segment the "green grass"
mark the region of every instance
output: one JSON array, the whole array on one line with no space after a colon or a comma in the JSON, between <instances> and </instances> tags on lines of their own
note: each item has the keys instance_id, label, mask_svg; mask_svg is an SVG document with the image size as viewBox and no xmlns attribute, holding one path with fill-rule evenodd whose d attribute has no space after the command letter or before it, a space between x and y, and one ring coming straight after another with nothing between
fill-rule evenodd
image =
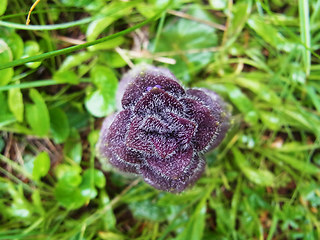
<instances>
[{"instance_id":1,"label":"green grass","mask_svg":"<svg viewBox=\"0 0 320 240\"><path fill-rule=\"evenodd\" d=\"M32 1L5 0L0 9L0 239L161 239L309 239L320 239L320 50L320 0L280 1L276 0L264 1L200 1L133 1L71 0L41 1L31 16L31 26L24 25ZM108 164L98 157L95 148L103 118L115 110L115 93L119 79L129 67L142 62L168 67L186 86L207 88L218 92L229 104L232 111L232 124L227 137L217 149L207 154L207 167L205 173L193 187L178 195L157 191L138 178L122 175L112 170Z\"/></svg>"}]
</instances>

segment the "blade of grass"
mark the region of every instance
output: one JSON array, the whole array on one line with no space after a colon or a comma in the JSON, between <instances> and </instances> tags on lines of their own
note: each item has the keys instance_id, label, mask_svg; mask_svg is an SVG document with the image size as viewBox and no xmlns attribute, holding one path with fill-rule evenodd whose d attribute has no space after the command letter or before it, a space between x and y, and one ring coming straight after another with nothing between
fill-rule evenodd
<instances>
[{"instance_id":1,"label":"blade of grass","mask_svg":"<svg viewBox=\"0 0 320 240\"><path fill-rule=\"evenodd\" d=\"M153 52L155 52L157 47L158 42L160 37L161 32L163 28L164 22L166 15L166 13L164 12L161 17L160 20L157 30L154 44L153 48Z\"/></svg>"},{"instance_id":2,"label":"blade of grass","mask_svg":"<svg viewBox=\"0 0 320 240\"><path fill-rule=\"evenodd\" d=\"M278 218L277 212L279 211L279 205L277 204L274 210L272 221L269 232L267 238L267 240L272 240L274 234L275 234L279 219Z\"/></svg>"},{"instance_id":3,"label":"blade of grass","mask_svg":"<svg viewBox=\"0 0 320 240\"><path fill-rule=\"evenodd\" d=\"M305 71L307 76L310 74L311 56L310 48L311 46L310 30L309 13L309 1L303 0L299 0L299 9L300 29L300 34L301 40L303 44L305 47L303 50L303 59Z\"/></svg>"}]
</instances>

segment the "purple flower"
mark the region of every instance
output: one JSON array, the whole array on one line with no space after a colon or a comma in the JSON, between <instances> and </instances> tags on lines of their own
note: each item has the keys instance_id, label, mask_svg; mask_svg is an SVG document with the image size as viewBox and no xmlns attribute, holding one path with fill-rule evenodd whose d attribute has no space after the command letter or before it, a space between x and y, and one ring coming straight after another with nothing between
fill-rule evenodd
<instances>
[{"instance_id":1,"label":"purple flower","mask_svg":"<svg viewBox=\"0 0 320 240\"><path fill-rule=\"evenodd\" d=\"M120 112L107 118L104 122L101 132L99 149L102 156L108 158L111 165L122 171L141 175L147 183L158 189L177 193L182 191L188 186L193 184L203 173L205 166L204 153L216 147L223 139L228 129L229 121L229 115L221 98L215 93L206 89L184 89L171 72L163 68L158 68L147 65L137 67L126 74L121 81L117 96L119 103Z\"/></svg>"}]
</instances>

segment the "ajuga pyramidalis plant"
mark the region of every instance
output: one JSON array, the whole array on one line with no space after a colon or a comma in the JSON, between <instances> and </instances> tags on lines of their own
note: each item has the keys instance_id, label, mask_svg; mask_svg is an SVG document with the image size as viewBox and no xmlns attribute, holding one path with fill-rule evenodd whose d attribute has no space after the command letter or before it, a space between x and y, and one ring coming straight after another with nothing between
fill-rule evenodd
<instances>
[{"instance_id":1,"label":"ajuga pyramidalis plant","mask_svg":"<svg viewBox=\"0 0 320 240\"><path fill-rule=\"evenodd\" d=\"M160 190L178 193L194 183L204 171L205 165L204 153L216 147L224 138L229 126L229 114L223 101L216 93L206 89L185 89L170 71L164 68L159 68L148 65L141 65L125 74L120 83L117 96L119 112L106 118L101 129L99 144L100 155L108 159L111 165L121 171L141 175L145 182Z\"/></svg>"}]
</instances>

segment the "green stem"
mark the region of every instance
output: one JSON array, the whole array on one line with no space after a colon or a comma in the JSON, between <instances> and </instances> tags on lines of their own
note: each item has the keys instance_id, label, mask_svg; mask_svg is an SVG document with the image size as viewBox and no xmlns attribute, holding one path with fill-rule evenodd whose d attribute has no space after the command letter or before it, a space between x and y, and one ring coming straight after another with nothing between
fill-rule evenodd
<instances>
[{"instance_id":1,"label":"green stem","mask_svg":"<svg viewBox=\"0 0 320 240\"><path fill-rule=\"evenodd\" d=\"M41 87L54 85L63 84L67 84L65 83L56 82L55 80L49 79L51 80L41 80L30 82L28 82L17 84L2 86L0 88L0 92L5 91L16 88L23 89L35 87ZM79 81L83 82L87 82L90 80L87 78L83 78Z\"/></svg>"},{"instance_id":2,"label":"green stem","mask_svg":"<svg viewBox=\"0 0 320 240\"><path fill-rule=\"evenodd\" d=\"M40 87L54 85L61 84L63 83L59 83L54 80L39 80L41 81L28 82L17 84L2 86L0 88L0 92L3 91L5 91L16 88L22 89L36 87Z\"/></svg>"},{"instance_id":3,"label":"green stem","mask_svg":"<svg viewBox=\"0 0 320 240\"><path fill-rule=\"evenodd\" d=\"M80 25L88 23L94 20L94 18L93 17L89 17L83 19L66 23L49 25L28 25L15 23L4 21L0 21L0 26L22 30L53 30L64 29Z\"/></svg>"}]
</instances>

